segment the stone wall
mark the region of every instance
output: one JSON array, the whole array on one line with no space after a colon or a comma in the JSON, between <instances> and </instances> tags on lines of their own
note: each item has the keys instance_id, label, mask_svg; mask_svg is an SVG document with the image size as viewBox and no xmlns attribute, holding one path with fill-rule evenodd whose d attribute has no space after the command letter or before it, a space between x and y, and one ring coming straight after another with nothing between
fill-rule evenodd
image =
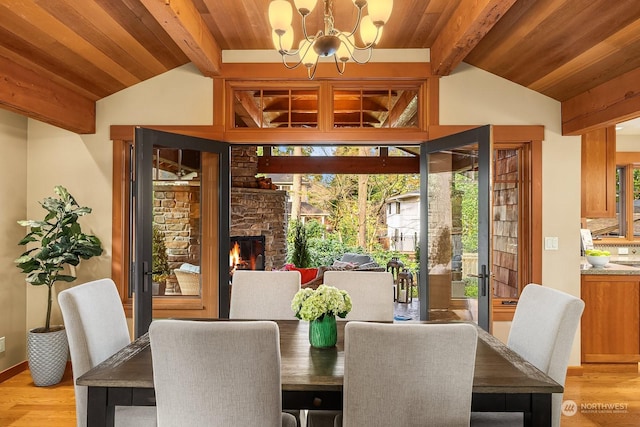
<instances>
[{"instance_id":1,"label":"stone wall","mask_svg":"<svg viewBox=\"0 0 640 427\"><path fill-rule=\"evenodd\" d=\"M170 270L179 268L184 262L200 266L200 186L154 184L153 214L154 218L154 226L164 233L165 242ZM173 275L167 282L167 293L174 292L176 282Z\"/></svg>"},{"instance_id":2,"label":"stone wall","mask_svg":"<svg viewBox=\"0 0 640 427\"><path fill-rule=\"evenodd\" d=\"M286 245L287 214L286 209L286 191L245 188L231 188L231 223L230 236L265 236L265 270L279 269L285 262L287 246Z\"/></svg>"},{"instance_id":3,"label":"stone wall","mask_svg":"<svg viewBox=\"0 0 640 427\"><path fill-rule=\"evenodd\" d=\"M265 270L279 269L285 262L287 247L286 239L287 221L287 196L285 191L265 189L258 189L256 177L258 170L257 146L242 145L232 147L231 152L231 223L230 236L265 236Z\"/></svg>"}]
</instances>

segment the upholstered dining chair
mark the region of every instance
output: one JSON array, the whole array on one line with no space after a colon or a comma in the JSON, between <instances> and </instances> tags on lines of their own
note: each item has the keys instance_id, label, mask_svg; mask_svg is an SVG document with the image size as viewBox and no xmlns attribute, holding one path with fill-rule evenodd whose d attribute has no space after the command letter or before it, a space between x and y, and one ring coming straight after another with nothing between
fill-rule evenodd
<instances>
[{"instance_id":1,"label":"upholstered dining chair","mask_svg":"<svg viewBox=\"0 0 640 427\"><path fill-rule=\"evenodd\" d=\"M328 271L324 273L324 284L335 287L348 292L351 298L353 307L351 311L343 320L378 321L393 321L394 311L394 280L392 274L387 272L353 271Z\"/></svg>"},{"instance_id":2,"label":"upholstered dining chair","mask_svg":"<svg viewBox=\"0 0 640 427\"><path fill-rule=\"evenodd\" d=\"M353 271L325 271L324 276L324 284L348 291L352 301L352 311L344 318L336 318L340 320L371 321L392 322L394 314L394 279L391 272ZM309 410L307 414L307 427L329 427L333 425L334 419L338 415L338 411L318 410Z\"/></svg>"},{"instance_id":3,"label":"upholstered dining chair","mask_svg":"<svg viewBox=\"0 0 640 427\"><path fill-rule=\"evenodd\" d=\"M295 417L282 412L279 329L276 323L268 321L236 322L220 322L165 320L156 320L150 325L149 334L153 358L153 372L159 425L199 427L255 426L272 427L296 427Z\"/></svg>"},{"instance_id":4,"label":"upholstered dining chair","mask_svg":"<svg viewBox=\"0 0 640 427\"><path fill-rule=\"evenodd\" d=\"M130 343L130 336L124 310L115 283L110 279L101 279L76 286L60 292L58 298L69 344L74 382L80 376ZM119 427L126 426L156 426L156 407L117 406L115 413L115 425ZM75 394L77 427L87 426L87 386L74 385Z\"/></svg>"},{"instance_id":5,"label":"upholstered dining chair","mask_svg":"<svg viewBox=\"0 0 640 427\"><path fill-rule=\"evenodd\" d=\"M233 319L256 320L297 320L291 308L291 301L301 287L301 275L299 271L265 271L237 270L233 276L230 310L229 318ZM288 410L287 412L296 417L298 426L302 425L300 410Z\"/></svg>"},{"instance_id":6,"label":"upholstered dining chair","mask_svg":"<svg viewBox=\"0 0 640 427\"><path fill-rule=\"evenodd\" d=\"M345 358L343 396L343 413L336 418L335 427L359 427L427 425L432 426L469 426L477 341L476 325L464 323L452 324L388 324L361 322L349 322L345 327ZM402 349L402 361L398 360L398 349Z\"/></svg>"},{"instance_id":7,"label":"upholstered dining chair","mask_svg":"<svg viewBox=\"0 0 640 427\"><path fill-rule=\"evenodd\" d=\"M507 342L509 347L558 383L564 387L571 349L585 304L581 299L558 290L531 283L524 288L518 301ZM474 413L471 418L471 425L491 427L510 426L523 426L523 413ZM563 393L554 393L552 397L552 425L556 427L560 425L562 397Z\"/></svg>"},{"instance_id":8,"label":"upholstered dining chair","mask_svg":"<svg viewBox=\"0 0 640 427\"><path fill-rule=\"evenodd\" d=\"M300 288L301 282L301 274L297 271L265 271L237 270L233 275L229 318L235 319L256 320L296 320L295 315L291 308L291 302L294 296Z\"/></svg>"}]
</instances>

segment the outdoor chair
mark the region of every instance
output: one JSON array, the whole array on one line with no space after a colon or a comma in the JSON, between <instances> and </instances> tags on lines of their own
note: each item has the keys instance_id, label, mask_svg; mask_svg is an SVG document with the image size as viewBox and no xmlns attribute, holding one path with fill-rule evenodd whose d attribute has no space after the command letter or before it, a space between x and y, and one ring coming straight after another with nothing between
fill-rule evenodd
<instances>
[{"instance_id":1,"label":"outdoor chair","mask_svg":"<svg viewBox=\"0 0 640 427\"><path fill-rule=\"evenodd\" d=\"M200 295L200 273L178 269L174 269L173 271L176 277L182 295Z\"/></svg>"},{"instance_id":2,"label":"outdoor chair","mask_svg":"<svg viewBox=\"0 0 640 427\"><path fill-rule=\"evenodd\" d=\"M282 404L279 330L276 323L265 321L239 322L215 322L168 320L156 320L150 325L149 334L153 358L153 372L159 425L199 427L255 426L268 427L296 427L295 416L281 412Z\"/></svg>"},{"instance_id":3,"label":"outdoor chair","mask_svg":"<svg viewBox=\"0 0 640 427\"><path fill-rule=\"evenodd\" d=\"M74 384L78 378L92 368L105 360L130 343L130 336L124 310L115 283L110 279L102 279L83 284L60 292L58 299L68 339L72 365ZM120 427L125 426L140 427L156 425L156 408L152 406L145 407L137 406L116 406L115 415L115 426ZM85 427L87 423L87 386L74 385L77 418L77 427Z\"/></svg>"}]
</instances>

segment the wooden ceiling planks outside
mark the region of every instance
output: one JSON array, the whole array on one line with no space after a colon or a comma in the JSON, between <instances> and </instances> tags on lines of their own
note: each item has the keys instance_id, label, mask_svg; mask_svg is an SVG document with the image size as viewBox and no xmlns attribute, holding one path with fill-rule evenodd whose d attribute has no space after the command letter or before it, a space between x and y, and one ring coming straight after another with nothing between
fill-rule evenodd
<instances>
[{"instance_id":1,"label":"wooden ceiling planks outside","mask_svg":"<svg viewBox=\"0 0 640 427\"><path fill-rule=\"evenodd\" d=\"M2 91L1 106L79 133L92 132L96 124L80 123L91 118L97 100L191 61L195 63L204 75L214 75L237 69L220 64L221 49L273 49L267 12L270 0L75 0L37 1L6 0L0 3L0 57L11 66L0 69L0 77L26 85L14 87L20 92L31 85L44 85L38 93L61 98L72 92L74 98L87 101L86 112L80 114L65 102L59 102L58 110L48 110L47 102L36 102L32 96ZM640 68L640 9L635 0L481 0L396 0L391 18L385 26L379 48L431 48L434 74L447 75L463 61L563 102L563 129L573 134L640 115L636 109L635 94L640 92L640 81L629 78ZM348 30L354 25L357 14L350 0L332 0L337 29ZM322 27L322 5L320 0L307 21L311 33ZM603 95L593 100L594 94L603 94L612 88L624 98ZM301 33L299 14L294 11L294 32ZM397 66L392 64L375 64L381 68ZM37 80L28 81L29 76L38 76ZM17 70L30 71L16 76ZM577 101L589 98L586 104Z\"/></svg>"}]
</instances>

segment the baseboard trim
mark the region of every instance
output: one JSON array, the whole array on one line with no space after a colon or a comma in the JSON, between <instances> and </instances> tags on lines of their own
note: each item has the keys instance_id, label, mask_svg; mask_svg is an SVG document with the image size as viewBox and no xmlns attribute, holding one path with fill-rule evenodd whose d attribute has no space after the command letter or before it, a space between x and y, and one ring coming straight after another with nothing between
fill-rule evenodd
<instances>
[{"instance_id":1,"label":"baseboard trim","mask_svg":"<svg viewBox=\"0 0 640 427\"><path fill-rule=\"evenodd\" d=\"M1 383L28 369L28 361L24 361L11 367L1 372L0 373L0 383Z\"/></svg>"},{"instance_id":2,"label":"baseboard trim","mask_svg":"<svg viewBox=\"0 0 640 427\"><path fill-rule=\"evenodd\" d=\"M582 366L569 366L567 369L567 376L583 376L584 372L584 367Z\"/></svg>"}]
</instances>

